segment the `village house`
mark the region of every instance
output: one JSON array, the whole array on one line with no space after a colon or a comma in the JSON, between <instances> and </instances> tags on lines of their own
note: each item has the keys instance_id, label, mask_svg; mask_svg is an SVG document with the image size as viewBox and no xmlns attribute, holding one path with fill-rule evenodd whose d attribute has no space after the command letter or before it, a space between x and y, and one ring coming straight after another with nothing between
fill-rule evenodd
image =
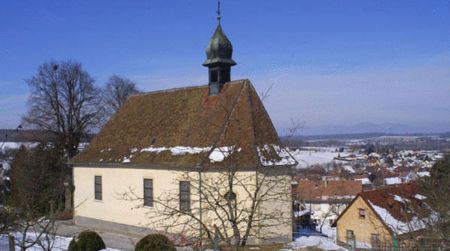
<instances>
[{"instance_id":1,"label":"village house","mask_svg":"<svg viewBox=\"0 0 450 251\"><path fill-rule=\"evenodd\" d=\"M352 245L355 243L368 247L392 247L400 245L400 240L412 238L408 234L418 231L426 226L423 221L428 215L424 201L426 197L422 195L417 185L411 184L401 186L381 188L381 189L369 191L364 191L357 196L337 219L333 225L337 227L337 240Z\"/></svg>"},{"instance_id":2,"label":"village house","mask_svg":"<svg viewBox=\"0 0 450 251\"><path fill-rule=\"evenodd\" d=\"M331 226L340 214L346 207L356 196L356 195L362 191L362 185L361 181L349 180L324 180L320 181L298 180L298 184L295 190L294 198L298 205L296 208L298 212L307 212L311 214L311 218L320 229L323 226Z\"/></svg>"},{"instance_id":3,"label":"village house","mask_svg":"<svg viewBox=\"0 0 450 251\"><path fill-rule=\"evenodd\" d=\"M276 131L255 89L248 79L230 81L230 67L236 64L232 58L232 45L223 32L219 21L217 28L206 49L207 59L202 65L208 67L209 85L196 86L151 92L131 96L84 150L72 159L74 192L74 224L139 233L154 231L176 234L199 239L206 239L218 229L222 239L233 234L230 224L234 221L224 211L228 205L237 205L238 216L248 220L239 219L239 231L244 234L249 224L248 218L253 217L253 227L249 234L248 243L277 242L286 242L292 239L291 167L297 165L295 159L282 147ZM226 205L218 210L217 205Z\"/></svg>"}]
</instances>

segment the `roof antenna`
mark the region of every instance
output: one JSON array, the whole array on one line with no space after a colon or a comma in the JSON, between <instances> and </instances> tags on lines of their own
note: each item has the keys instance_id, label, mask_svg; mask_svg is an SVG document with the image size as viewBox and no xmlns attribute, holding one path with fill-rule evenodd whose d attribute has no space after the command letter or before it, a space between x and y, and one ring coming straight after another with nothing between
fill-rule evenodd
<instances>
[{"instance_id":1,"label":"roof antenna","mask_svg":"<svg viewBox=\"0 0 450 251\"><path fill-rule=\"evenodd\" d=\"M220 0L218 0L218 7L217 12L216 12L218 16L217 17L219 24L220 22L221 17L220 14L221 16L220 7Z\"/></svg>"}]
</instances>

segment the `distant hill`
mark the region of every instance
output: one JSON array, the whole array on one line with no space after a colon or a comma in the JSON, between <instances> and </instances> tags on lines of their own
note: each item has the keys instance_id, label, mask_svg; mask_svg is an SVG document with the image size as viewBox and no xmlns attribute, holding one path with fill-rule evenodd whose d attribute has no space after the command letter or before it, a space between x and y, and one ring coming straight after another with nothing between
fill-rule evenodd
<instances>
[{"instance_id":1,"label":"distant hill","mask_svg":"<svg viewBox=\"0 0 450 251\"><path fill-rule=\"evenodd\" d=\"M420 126L418 125L403 124L397 123L381 123L364 122L351 125L331 125L311 127L306 126L306 127L301 129L300 133L303 135L327 135L350 134L361 134L370 133L377 132L375 133L398 134L423 133L431 133L446 132L450 130L450 124L446 123L438 123ZM282 130L279 134L283 135Z\"/></svg>"},{"instance_id":2,"label":"distant hill","mask_svg":"<svg viewBox=\"0 0 450 251\"><path fill-rule=\"evenodd\" d=\"M29 130L19 129L21 130L13 129L0 129L0 142L33 142L38 141L43 138L50 139L54 138L54 135L48 132L41 130ZM83 137L81 141L84 142L90 142L95 135L96 134L89 134L84 137Z\"/></svg>"},{"instance_id":3,"label":"distant hill","mask_svg":"<svg viewBox=\"0 0 450 251\"><path fill-rule=\"evenodd\" d=\"M317 135L299 136L295 136L291 137L291 140L311 141L316 140L343 140L364 139L375 138L385 136L415 136L419 137L434 136L438 136L442 138L450 138L450 132L437 133L427 134L421 133L401 134L385 133L375 132L373 133L359 133L337 134L331 134ZM285 139L287 138L282 136L281 139Z\"/></svg>"}]
</instances>

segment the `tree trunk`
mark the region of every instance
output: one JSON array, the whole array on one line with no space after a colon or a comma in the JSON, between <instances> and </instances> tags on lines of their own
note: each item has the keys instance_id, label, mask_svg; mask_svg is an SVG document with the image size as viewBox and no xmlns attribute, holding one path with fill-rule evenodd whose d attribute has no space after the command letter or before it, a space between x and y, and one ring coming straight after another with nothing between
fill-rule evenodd
<instances>
[{"instance_id":1,"label":"tree trunk","mask_svg":"<svg viewBox=\"0 0 450 251\"><path fill-rule=\"evenodd\" d=\"M67 186L65 186L65 211L70 212L72 209L72 193L71 186L69 185Z\"/></svg>"},{"instance_id":2,"label":"tree trunk","mask_svg":"<svg viewBox=\"0 0 450 251\"><path fill-rule=\"evenodd\" d=\"M8 235L9 243L9 251L15 251L15 243L14 236L10 235Z\"/></svg>"}]
</instances>

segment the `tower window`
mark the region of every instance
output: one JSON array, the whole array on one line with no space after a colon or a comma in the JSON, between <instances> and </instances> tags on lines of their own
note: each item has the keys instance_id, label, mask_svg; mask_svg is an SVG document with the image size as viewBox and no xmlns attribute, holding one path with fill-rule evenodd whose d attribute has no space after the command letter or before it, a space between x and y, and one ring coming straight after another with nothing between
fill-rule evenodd
<instances>
[{"instance_id":1,"label":"tower window","mask_svg":"<svg viewBox=\"0 0 450 251\"><path fill-rule=\"evenodd\" d=\"M226 83L224 82L229 82L230 80L230 71L225 69L226 70L222 70L221 73L221 82Z\"/></svg>"},{"instance_id":2,"label":"tower window","mask_svg":"<svg viewBox=\"0 0 450 251\"><path fill-rule=\"evenodd\" d=\"M210 71L210 82L217 82L218 80L218 75L217 71Z\"/></svg>"}]
</instances>

